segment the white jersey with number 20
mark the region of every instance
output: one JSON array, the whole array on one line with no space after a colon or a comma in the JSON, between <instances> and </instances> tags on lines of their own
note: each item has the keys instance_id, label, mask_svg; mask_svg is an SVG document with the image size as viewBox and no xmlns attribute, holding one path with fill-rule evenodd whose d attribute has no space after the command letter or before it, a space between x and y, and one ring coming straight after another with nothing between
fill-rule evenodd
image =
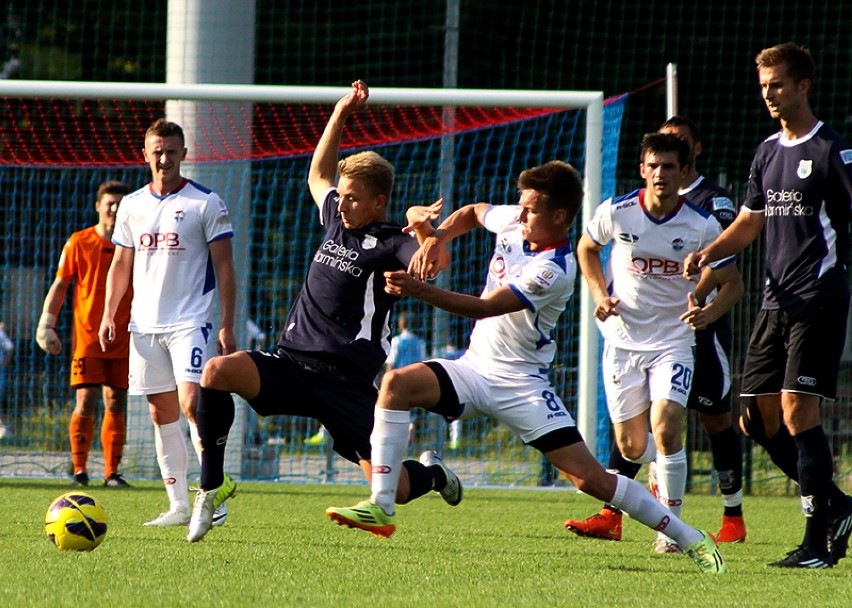
<instances>
[{"instance_id":1,"label":"white jersey with number 20","mask_svg":"<svg viewBox=\"0 0 852 608\"><path fill-rule=\"evenodd\" d=\"M619 299L618 313L597 324L607 341L621 348L629 350L657 350L680 345L694 346L694 334L690 326L678 318L687 310L687 294L694 291L695 283L682 278L684 259L688 253L702 250L721 234L721 226L715 218L682 197L670 215L660 220L650 215L644 206L644 188L624 196L606 200L598 206L585 231L600 246L612 243L606 275L610 295ZM735 258L726 258L711 265L716 268L733 262Z\"/></svg>"}]
</instances>

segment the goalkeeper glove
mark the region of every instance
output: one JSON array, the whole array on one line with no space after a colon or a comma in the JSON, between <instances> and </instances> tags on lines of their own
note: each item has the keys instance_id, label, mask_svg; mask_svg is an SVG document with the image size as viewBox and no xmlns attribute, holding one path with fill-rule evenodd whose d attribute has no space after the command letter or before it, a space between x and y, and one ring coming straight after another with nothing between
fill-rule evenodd
<instances>
[{"instance_id":1,"label":"goalkeeper glove","mask_svg":"<svg viewBox=\"0 0 852 608\"><path fill-rule=\"evenodd\" d=\"M45 352L52 355L60 354L62 346L58 336L54 328L56 323L56 315L49 313L43 313L39 320L36 335L36 340L40 348Z\"/></svg>"}]
</instances>

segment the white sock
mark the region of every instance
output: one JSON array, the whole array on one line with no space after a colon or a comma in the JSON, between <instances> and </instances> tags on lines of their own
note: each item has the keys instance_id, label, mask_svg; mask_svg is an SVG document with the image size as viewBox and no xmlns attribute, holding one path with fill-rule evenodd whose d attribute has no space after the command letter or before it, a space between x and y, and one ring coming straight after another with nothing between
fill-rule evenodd
<instances>
[{"instance_id":1,"label":"white sock","mask_svg":"<svg viewBox=\"0 0 852 608\"><path fill-rule=\"evenodd\" d=\"M187 482L187 473L188 457L185 439L178 422L161 425L154 425L155 433L155 444L158 462L171 508L189 509L189 504Z\"/></svg>"},{"instance_id":2,"label":"white sock","mask_svg":"<svg viewBox=\"0 0 852 608\"><path fill-rule=\"evenodd\" d=\"M656 468L658 491L658 499L680 518L685 491L687 472L687 461L685 449L669 455L657 454ZM664 538L667 536L659 532L658 538Z\"/></svg>"},{"instance_id":3,"label":"white sock","mask_svg":"<svg viewBox=\"0 0 852 608\"><path fill-rule=\"evenodd\" d=\"M201 464L202 454L202 449L197 424L193 422L187 420L189 428L190 438L191 442L196 454L198 459L199 465Z\"/></svg>"},{"instance_id":4,"label":"white sock","mask_svg":"<svg viewBox=\"0 0 852 608\"><path fill-rule=\"evenodd\" d=\"M371 457L372 471L372 488L371 499L388 514L393 514L395 510L396 491L403 459L408 443L410 412L406 410L389 410L376 406L374 416L374 427L371 435L372 453Z\"/></svg>"},{"instance_id":5,"label":"white sock","mask_svg":"<svg viewBox=\"0 0 852 608\"><path fill-rule=\"evenodd\" d=\"M460 440L461 430L461 420L454 420L450 426L450 441L456 445Z\"/></svg>"},{"instance_id":6,"label":"white sock","mask_svg":"<svg viewBox=\"0 0 852 608\"><path fill-rule=\"evenodd\" d=\"M656 469L658 485L659 499L677 515L680 516L685 491L687 474L687 461L685 449L682 449L676 453L668 455L658 454L656 461Z\"/></svg>"},{"instance_id":7,"label":"white sock","mask_svg":"<svg viewBox=\"0 0 852 608\"><path fill-rule=\"evenodd\" d=\"M723 501L724 507L733 507L740 506L742 503L743 492L742 489L732 494L722 494Z\"/></svg>"},{"instance_id":8,"label":"white sock","mask_svg":"<svg viewBox=\"0 0 852 608\"><path fill-rule=\"evenodd\" d=\"M684 549L703 538L700 532L686 524L654 498L646 488L640 483L617 474L617 484L614 498L608 503L626 512L630 517L651 528L665 533L672 538Z\"/></svg>"}]
</instances>

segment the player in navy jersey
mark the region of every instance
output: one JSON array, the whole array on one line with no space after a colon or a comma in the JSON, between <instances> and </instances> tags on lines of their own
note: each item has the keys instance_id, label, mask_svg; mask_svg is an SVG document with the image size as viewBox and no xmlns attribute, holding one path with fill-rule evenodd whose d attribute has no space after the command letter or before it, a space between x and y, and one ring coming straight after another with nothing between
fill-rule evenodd
<instances>
[{"instance_id":1,"label":"player in navy jersey","mask_svg":"<svg viewBox=\"0 0 852 608\"><path fill-rule=\"evenodd\" d=\"M852 145L814 116L808 101L814 82L815 65L809 51L791 42L762 50L755 58L762 96L772 118L779 119L782 129L759 145L752 163L746 200L736 219L715 243L686 257L687 274L718 258L740 252L765 230L766 278L762 304L753 328L743 372L741 426L748 436L764 447L784 473L799 483L806 532L799 547L771 566L795 568L828 568L845 556L852 523L852 497L846 496L833 481L833 457L820 420L820 402L836 397L838 369L845 337L850 294L846 261L848 256L850 203L852 196Z\"/></svg>"},{"instance_id":2,"label":"player in navy jersey","mask_svg":"<svg viewBox=\"0 0 852 608\"><path fill-rule=\"evenodd\" d=\"M679 515L684 498L688 466L682 440L682 427L694 369L694 329L702 329L728 311L742 294L742 282L732 258L718 261L709 273L720 286L717 297L699 306L693 284L682 277L683 251L706 246L722 232L719 221L678 194L689 169L689 144L673 134L649 133L642 138L640 172L646 183L645 188L600 203L578 244L578 262L595 301L595 315L604 340L602 372L609 413L614 426L616 442L623 457L637 463L655 463L658 499ZM667 553L683 550L669 535L659 534L654 546L656 552ZM588 520L567 520L565 527L581 536L607 537L599 533L590 533ZM608 265L604 271L600 252L612 242ZM615 541L621 536L620 515L616 526L607 531ZM600 515L616 511L606 506Z\"/></svg>"},{"instance_id":3,"label":"player in navy jersey","mask_svg":"<svg viewBox=\"0 0 852 608\"><path fill-rule=\"evenodd\" d=\"M200 540L211 528L213 511L234 493L234 484L223 473L225 443L235 415L231 392L242 396L259 415L290 415L311 417L322 423L332 438L335 452L361 466L368 480L372 474L370 437L377 391L373 381L385 361L389 347L389 316L398 297L385 292L384 272L406 269L419 244L410 230L422 235L432 231L427 220L438 218L442 203L408 209L409 227L388 222L388 204L394 177L393 165L372 150L337 160L345 119L366 103L369 94L366 83L355 81L350 92L337 103L313 155L308 177L309 191L320 212L326 232L311 261L302 290L293 303L278 345L272 352L245 351L211 359L203 369L198 417L199 433L203 449L200 489L196 496L187 538L191 543ZM415 461L407 461L423 492L443 489L446 479L444 472Z\"/></svg>"},{"instance_id":4,"label":"player in navy jersey","mask_svg":"<svg viewBox=\"0 0 852 608\"><path fill-rule=\"evenodd\" d=\"M481 225L497 235L484 290L480 296L451 292L423 282L404 272L386 273L388 292L415 297L450 312L476 319L468 349L458 360L436 359L390 371L383 378L375 413L376 420L372 437L374 471L370 498L350 507L329 507L325 513L337 523L387 538L395 532L395 504L404 493L422 494L402 460L407 446L410 411L416 406L439 414L450 420L490 415L512 430L525 443L540 451L583 492L618 505L643 524L676 537L704 573L721 573L727 569L711 537L686 525L636 481L607 473L588 451L570 415L547 377L556 351L553 331L574 289L576 265L567 234L580 207L583 187L578 173L568 163L552 161L522 172L518 181L520 197L518 205L469 204L454 212L426 242L412 265L413 271L431 269L432 249ZM461 488L454 476L441 495L448 504L457 505L461 499ZM439 455L426 452L420 461L443 469Z\"/></svg>"},{"instance_id":5,"label":"player in navy jersey","mask_svg":"<svg viewBox=\"0 0 852 608\"><path fill-rule=\"evenodd\" d=\"M732 343L732 333L729 313L725 313L705 328L695 331L695 370L686 408L697 411L710 440L713 462L724 504L724 511L720 530L714 536L717 542L743 542L747 536L742 510L742 450L740 438L734 427L731 411L731 386L730 359ZM702 153L702 143L697 125L689 118L675 115L664 122L657 131L677 135L689 145L689 166L679 193L700 208L712 214L724 228L730 225L737 213L729 192L697 172L696 157ZM599 513L585 520L568 520L565 524L589 537L620 541L622 530L622 514L607 504ZM607 468L633 478L638 474L642 464L628 461L622 456L617 442L613 442ZM699 301L706 299L706 291L713 292L712 274L705 274L705 282L695 287ZM655 484L655 465L649 464L652 491Z\"/></svg>"}]
</instances>

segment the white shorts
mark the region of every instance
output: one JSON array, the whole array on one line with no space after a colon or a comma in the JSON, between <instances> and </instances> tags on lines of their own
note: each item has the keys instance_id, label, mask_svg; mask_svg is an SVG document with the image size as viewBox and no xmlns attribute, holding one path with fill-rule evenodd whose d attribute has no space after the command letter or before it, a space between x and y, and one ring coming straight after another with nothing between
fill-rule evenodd
<instances>
[{"instance_id":1,"label":"white shorts","mask_svg":"<svg viewBox=\"0 0 852 608\"><path fill-rule=\"evenodd\" d=\"M211 333L210 327L181 329L170 332L152 334L131 332L129 363L129 393L133 395L156 394L176 390L178 382L200 383L202 368L209 357L208 344Z\"/></svg>"},{"instance_id":2,"label":"white shorts","mask_svg":"<svg viewBox=\"0 0 852 608\"><path fill-rule=\"evenodd\" d=\"M653 401L668 400L686 407L693 376L694 364L694 349L690 346L682 346L654 351L636 351L623 349L605 342L603 351L602 372L608 408L612 422L619 423L629 420L648 410Z\"/></svg>"},{"instance_id":3,"label":"white shorts","mask_svg":"<svg viewBox=\"0 0 852 608\"><path fill-rule=\"evenodd\" d=\"M440 364L450 377L459 400L464 407L460 420L485 415L492 416L519 436L524 443L529 443L557 429L577 426L545 374L508 372L485 369L485 362L469 351L459 360L440 360Z\"/></svg>"}]
</instances>

